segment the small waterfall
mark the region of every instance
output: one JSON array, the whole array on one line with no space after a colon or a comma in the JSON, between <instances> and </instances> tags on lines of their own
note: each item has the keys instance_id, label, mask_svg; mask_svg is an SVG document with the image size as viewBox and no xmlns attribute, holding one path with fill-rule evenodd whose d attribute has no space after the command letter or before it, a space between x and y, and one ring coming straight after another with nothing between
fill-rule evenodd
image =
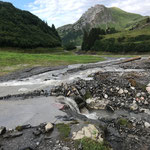
<instances>
[{"instance_id":1,"label":"small waterfall","mask_svg":"<svg viewBox=\"0 0 150 150\"><path fill-rule=\"evenodd\" d=\"M81 113L76 102L72 99L67 97L59 96L57 100L58 100L59 103L63 103L69 106L71 110L77 112L79 114L81 114ZM82 113L82 116L83 115L90 119L97 120L99 117L98 118L97 113L93 112L94 113L88 113L90 112L86 113Z\"/></svg>"},{"instance_id":2,"label":"small waterfall","mask_svg":"<svg viewBox=\"0 0 150 150\"><path fill-rule=\"evenodd\" d=\"M58 102L63 103L69 106L71 110L76 112L80 114L80 111L77 104L76 103L73 99L66 97L60 96L59 98L58 96L58 100L57 98Z\"/></svg>"}]
</instances>

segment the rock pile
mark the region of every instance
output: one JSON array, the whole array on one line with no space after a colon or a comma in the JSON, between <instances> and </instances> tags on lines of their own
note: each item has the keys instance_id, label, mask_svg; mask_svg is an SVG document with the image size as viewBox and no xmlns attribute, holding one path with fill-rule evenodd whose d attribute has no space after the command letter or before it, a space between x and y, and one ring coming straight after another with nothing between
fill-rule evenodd
<instances>
[{"instance_id":1,"label":"rock pile","mask_svg":"<svg viewBox=\"0 0 150 150\"><path fill-rule=\"evenodd\" d=\"M73 98L76 102L78 104L79 108L82 108L86 106L93 108L91 109L96 109L113 108L113 110L123 109L126 110L137 112L142 112L144 108L145 110L150 108L150 95L146 90L146 85L141 85L141 83L139 83L134 79L129 79L127 78L128 74L124 76L119 73L102 73L101 72L91 75L94 79L89 81L81 80L76 81L70 84L63 84L60 86L56 87L51 91L51 95L59 96L62 95L64 96Z\"/></svg>"}]
</instances>

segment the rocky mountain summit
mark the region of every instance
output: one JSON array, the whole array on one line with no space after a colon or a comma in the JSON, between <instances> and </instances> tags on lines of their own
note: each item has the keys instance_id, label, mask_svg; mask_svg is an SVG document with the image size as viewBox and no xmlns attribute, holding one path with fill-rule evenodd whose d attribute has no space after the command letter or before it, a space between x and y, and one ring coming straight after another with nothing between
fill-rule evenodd
<instances>
[{"instance_id":1,"label":"rocky mountain summit","mask_svg":"<svg viewBox=\"0 0 150 150\"><path fill-rule=\"evenodd\" d=\"M128 27L133 24L140 19L144 18L143 17L143 16L136 14L126 12L116 7L108 8L103 5L99 5L99 4L93 7L89 8L81 17L78 21L73 24L69 24L58 28L58 31L60 35L62 38L63 43L67 43L69 41L73 41L77 43L81 43L81 39L84 30L88 31L93 28L98 27L105 29L108 27L115 27L115 28L120 30L124 28Z\"/></svg>"},{"instance_id":2,"label":"rocky mountain summit","mask_svg":"<svg viewBox=\"0 0 150 150\"><path fill-rule=\"evenodd\" d=\"M72 24L66 25L58 29L61 33L62 30L62 32L66 30L66 31L70 29L72 30L72 29L76 31L79 30L88 29L88 30L92 28L97 26L98 24L107 23L113 21L111 11L103 5L96 5L96 6L89 8L81 17L76 23Z\"/></svg>"}]
</instances>

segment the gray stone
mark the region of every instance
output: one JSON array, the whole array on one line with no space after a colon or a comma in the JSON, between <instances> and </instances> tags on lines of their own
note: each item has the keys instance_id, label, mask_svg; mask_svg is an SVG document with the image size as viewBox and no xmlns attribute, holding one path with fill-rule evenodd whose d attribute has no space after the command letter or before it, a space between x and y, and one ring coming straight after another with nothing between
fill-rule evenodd
<instances>
[{"instance_id":1,"label":"gray stone","mask_svg":"<svg viewBox=\"0 0 150 150\"><path fill-rule=\"evenodd\" d=\"M85 89L81 89L80 92L82 96L83 94L83 97L86 93Z\"/></svg>"},{"instance_id":2,"label":"gray stone","mask_svg":"<svg viewBox=\"0 0 150 150\"><path fill-rule=\"evenodd\" d=\"M23 135L23 133L22 132L14 131L13 132L5 134L3 137L6 138L13 138L18 137Z\"/></svg>"},{"instance_id":3,"label":"gray stone","mask_svg":"<svg viewBox=\"0 0 150 150\"><path fill-rule=\"evenodd\" d=\"M62 150L70 150L70 148L68 147L63 147Z\"/></svg>"},{"instance_id":4,"label":"gray stone","mask_svg":"<svg viewBox=\"0 0 150 150\"><path fill-rule=\"evenodd\" d=\"M137 93L136 96L139 97L141 96L141 93Z\"/></svg>"},{"instance_id":5,"label":"gray stone","mask_svg":"<svg viewBox=\"0 0 150 150\"><path fill-rule=\"evenodd\" d=\"M0 127L0 135L2 135L6 133L6 127L2 127L4 126Z\"/></svg>"}]
</instances>

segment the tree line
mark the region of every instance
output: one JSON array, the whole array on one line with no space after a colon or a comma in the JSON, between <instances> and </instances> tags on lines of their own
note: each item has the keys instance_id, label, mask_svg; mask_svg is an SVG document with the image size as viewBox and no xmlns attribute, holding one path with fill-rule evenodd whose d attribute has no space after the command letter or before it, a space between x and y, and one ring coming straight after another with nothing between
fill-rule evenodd
<instances>
[{"instance_id":1,"label":"tree line","mask_svg":"<svg viewBox=\"0 0 150 150\"><path fill-rule=\"evenodd\" d=\"M14 7L11 3L1 2L0 3L0 47L14 47L27 48L46 47L54 47L61 46L61 39L58 34L57 30L56 30L54 25L51 26L53 27L48 26L48 24L40 19L36 16L27 11L23 11Z\"/></svg>"}]
</instances>

